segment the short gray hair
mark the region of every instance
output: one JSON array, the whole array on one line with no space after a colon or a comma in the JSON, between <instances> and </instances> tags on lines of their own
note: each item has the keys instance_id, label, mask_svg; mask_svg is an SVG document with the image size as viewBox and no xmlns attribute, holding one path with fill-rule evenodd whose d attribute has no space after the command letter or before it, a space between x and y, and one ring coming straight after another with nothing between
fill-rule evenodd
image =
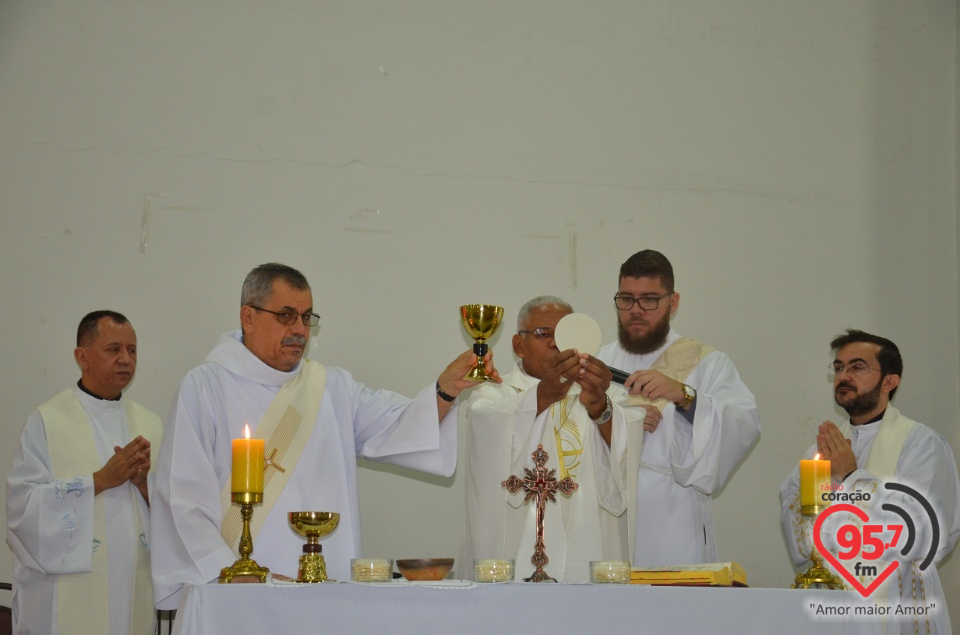
<instances>
[{"instance_id":1,"label":"short gray hair","mask_svg":"<svg viewBox=\"0 0 960 635\"><path fill-rule=\"evenodd\" d=\"M517 321L517 331L523 330L524 325L530 317L530 315L533 310L548 306L556 306L574 313L573 307L567 302L559 297L547 295L543 295L534 298L525 303L519 311Z\"/></svg>"},{"instance_id":2,"label":"short gray hair","mask_svg":"<svg viewBox=\"0 0 960 635\"><path fill-rule=\"evenodd\" d=\"M261 307L268 302L272 293L272 283L278 279L282 280L298 291L309 291L310 287L304 275L294 268L278 263L267 263L259 266L250 271L243 282L241 297L241 306L251 305Z\"/></svg>"}]
</instances>

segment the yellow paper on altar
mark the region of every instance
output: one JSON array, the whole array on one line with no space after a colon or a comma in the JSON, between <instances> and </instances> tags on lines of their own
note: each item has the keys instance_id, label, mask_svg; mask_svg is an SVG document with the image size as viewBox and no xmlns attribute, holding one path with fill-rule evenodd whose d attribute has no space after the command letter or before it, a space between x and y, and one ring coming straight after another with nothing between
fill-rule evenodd
<instances>
[{"instance_id":1,"label":"yellow paper on altar","mask_svg":"<svg viewBox=\"0 0 960 635\"><path fill-rule=\"evenodd\" d=\"M637 569L632 569L630 583L634 584L696 586L748 586L746 574L743 568L737 562L724 562L722 563L711 563Z\"/></svg>"}]
</instances>

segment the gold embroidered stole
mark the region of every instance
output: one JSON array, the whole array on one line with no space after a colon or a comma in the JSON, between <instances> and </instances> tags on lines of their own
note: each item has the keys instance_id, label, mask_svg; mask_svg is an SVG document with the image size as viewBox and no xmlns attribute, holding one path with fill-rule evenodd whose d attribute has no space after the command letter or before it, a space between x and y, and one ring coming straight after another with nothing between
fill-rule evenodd
<instances>
[{"instance_id":1,"label":"gold embroidered stole","mask_svg":"<svg viewBox=\"0 0 960 635\"><path fill-rule=\"evenodd\" d=\"M90 573L61 575L57 577L57 617L60 633L67 633L78 624L84 624L90 632L109 633L108 545L106 540L104 507L101 499L94 497L94 519L92 569ZM63 480L98 471L102 466L89 418L72 389L67 389L38 408L43 420L53 473L56 479ZM132 599L130 632L147 633L153 628L153 597L148 550L139 513L134 513L138 538L135 559L134 588L130 589ZM151 442L152 448L160 448L162 424L156 415L129 399L122 399L131 438L142 436ZM78 520L74 517L57 519L68 526ZM134 489L130 494L134 498L141 495ZM139 501L133 499L134 510L139 506ZM152 463L151 472L156 464Z\"/></svg>"},{"instance_id":2,"label":"gold embroidered stole","mask_svg":"<svg viewBox=\"0 0 960 635\"><path fill-rule=\"evenodd\" d=\"M265 440L264 492L262 509L258 510L251 522L251 534L255 538L286 485L298 462L316 421L325 389L326 371L324 366L316 362L305 360L298 374L283 385L256 428L254 436ZM228 479L221 493L221 504L224 515L221 526L221 535L233 551L237 551L242 527L240 507L231 504L231 483Z\"/></svg>"},{"instance_id":3,"label":"gold embroidered stole","mask_svg":"<svg viewBox=\"0 0 960 635\"><path fill-rule=\"evenodd\" d=\"M649 369L657 371L670 378L682 383L705 356L717 350L708 345L685 337L680 337L666 349ZM662 411L670 402L664 398L653 400L637 395L630 395L629 404L633 406L647 406L652 405Z\"/></svg>"},{"instance_id":4,"label":"gold embroidered stole","mask_svg":"<svg viewBox=\"0 0 960 635\"><path fill-rule=\"evenodd\" d=\"M578 394L568 394L560 401L550 405L550 416L552 421L557 421L559 416L560 427L553 427L559 473L558 480L569 477L576 480L577 474L577 469L580 465L583 451L583 436L586 431L579 428L576 420L570 416L571 409L577 405Z\"/></svg>"}]
</instances>

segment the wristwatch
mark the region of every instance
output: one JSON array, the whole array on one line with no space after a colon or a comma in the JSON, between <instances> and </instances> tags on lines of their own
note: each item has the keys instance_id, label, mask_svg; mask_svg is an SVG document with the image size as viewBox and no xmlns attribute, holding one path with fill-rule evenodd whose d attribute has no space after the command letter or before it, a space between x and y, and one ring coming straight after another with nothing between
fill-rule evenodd
<instances>
[{"instance_id":1,"label":"wristwatch","mask_svg":"<svg viewBox=\"0 0 960 635\"><path fill-rule=\"evenodd\" d=\"M606 398L606 407L597 419L593 420L597 425L601 425L605 424L611 420L613 411L612 403L608 395Z\"/></svg>"},{"instance_id":2,"label":"wristwatch","mask_svg":"<svg viewBox=\"0 0 960 635\"><path fill-rule=\"evenodd\" d=\"M697 394L696 390L692 387L686 384L683 384L684 400L676 404L677 408L683 411L686 411L696 398Z\"/></svg>"}]
</instances>

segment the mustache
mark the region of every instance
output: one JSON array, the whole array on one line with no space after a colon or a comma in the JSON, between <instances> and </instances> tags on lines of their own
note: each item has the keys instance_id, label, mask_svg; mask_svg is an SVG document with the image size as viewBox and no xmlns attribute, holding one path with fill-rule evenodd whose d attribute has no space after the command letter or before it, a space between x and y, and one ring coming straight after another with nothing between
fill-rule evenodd
<instances>
[{"instance_id":1,"label":"mustache","mask_svg":"<svg viewBox=\"0 0 960 635\"><path fill-rule=\"evenodd\" d=\"M842 388L848 388L852 390L856 391L856 387L851 384L847 382L842 382L837 386L836 390L838 390Z\"/></svg>"},{"instance_id":2,"label":"mustache","mask_svg":"<svg viewBox=\"0 0 960 635\"><path fill-rule=\"evenodd\" d=\"M305 346L307 341L305 336L301 335L294 335L283 339L281 343L285 346L290 345L294 345Z\"/></svg>"}]
</instances>

